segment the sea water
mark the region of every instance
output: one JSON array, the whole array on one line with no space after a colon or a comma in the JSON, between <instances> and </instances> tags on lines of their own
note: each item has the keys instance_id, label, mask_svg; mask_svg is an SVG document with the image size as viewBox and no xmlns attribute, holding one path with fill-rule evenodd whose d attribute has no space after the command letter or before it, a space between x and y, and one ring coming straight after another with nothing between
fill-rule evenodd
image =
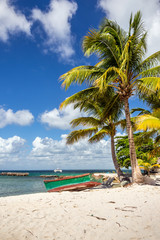
<instances>
[{"instance_id":1,"label":"sea water","mask_svg":"<svg viewBox=\"0 0 160 240\"><path fill-rule=\"evenodd\" d=\"M63 170L63 172L61 173L54 173L54 171L0 171L0 173L3 172L28 172L30 176L4 176L0 175L0 197L11 196L17 195L28 194L38 193L47 192L43 181L45 179L40 176L43 175L55 175L72 176L87 173L104 172L102 173L111 172L116 172L113 170Z\"/></svg>"}]
</instances>

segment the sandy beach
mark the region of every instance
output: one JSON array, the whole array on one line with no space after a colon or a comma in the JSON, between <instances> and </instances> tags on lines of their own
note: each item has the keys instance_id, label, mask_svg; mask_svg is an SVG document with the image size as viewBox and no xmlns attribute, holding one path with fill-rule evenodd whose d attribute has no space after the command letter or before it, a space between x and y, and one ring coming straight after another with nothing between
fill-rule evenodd
<instances>
[{"instance_id":1,"label":"sandy beach","mask_svg":"<svg viewBox=\"0 0 160 240\"><path fill-rule=\"evenodd\" d=\"M78 192L44 193L16 196L4 197L0 198L0 240L22 240L26 239L33 240L37 239L42 240L65 240L83 239L90 240L142 240L160 240L160 230L159 226L160 218L160 212L159 208L160 202L160 187L144 185L140 186L134 185L127 188L105 189L97 189Z\"/></svg>"}]
</instances>

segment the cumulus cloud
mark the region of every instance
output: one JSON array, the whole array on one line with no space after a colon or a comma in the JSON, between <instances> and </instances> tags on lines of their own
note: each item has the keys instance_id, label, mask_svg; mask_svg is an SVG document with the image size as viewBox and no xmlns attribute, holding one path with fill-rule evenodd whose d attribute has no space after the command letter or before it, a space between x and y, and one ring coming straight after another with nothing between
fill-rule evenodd
<instances>
[{"instance_id":1,"label":"cumulus cloud","mask_svg":"<svg viewBox=\"0 0 160 240\"><path fill-rule=\"evenodd\" d=\"M13 136L13 137L6 139L4 139L0 137L0 163L6 162L11 161L9 162L14 162L20 160L22 157L23 148L25 143L25 139L21 138L18 136Z\"/></svg>"},{"instance_id":2,"label":"cumulus cloud","mask_svg":"<svg viewBox=\"0 0 160 240\"><path fill-rule=\"evenodd\" d=\"M58 53L62 58L69 58L74 52L72 45L71 26L70 21L72 17L76 12L77 8L77 4L75 2L66 0L51 0L49 7L46 12L43 12L39 9L33 9L32 13L32 17L36 22L36 20L40 21L46 33L48 38L46 42L46 47L47 45L50 51Z\"/></svg>"},{"instance_id":3,"label":"cumulus cloud","mask_svg":"<svg viewBox=\"0 0 160 240\"><path fill-rule=\"evenodd\" d=\"M33 169L53 169L57 167L64 169L114 169L111 153L110 139L109 141L104 139L97 143L93 144L88 143L88 138L83 139L72 145L66 145L66 139L67 135L63 134L59 141L52 138L44 137L46 138L36 137L32 143L32 147L31 151L26 151L26 140L18 136L14 136L7 139L0 138L0 167L7 170L12 169Z\"/></svg>"},{"instance_id":4,"label":"cumulus cloud","mask_svg":"<svg viewBox=\"0 0 160 240\"><path fill-rule=\"evenodd\" d=\"M72 103L65 108L61 110L54 108L54 109L50 111L46 111L42 114L41 114L39 118L41 123L45 124L50 128L57 128L65 130L71 128L70 123L74 118L81 117L82 115L78 109L76 109L74 110Z\"/></svg>"},{"instance_id":5,"label":"cumulus cloud","mask_svg":"<svg viewBox=\"0 0 160 240\"><path fill-rule=\"evenodd\" d=\"M0 0L0 40L4 41L5 43L8 39L10 34L15 34L20 32L24 32L25 34L30 35L30 33L31 23L27 20L25 16L12 5L10 0Z\"/></svg>"},{"instance_id":6,"label":"cumulus cloud","mask_svg":"<svg viewBox=\"0 0 160 240\"><path fill-rule=\"evenodd\" d=\"M110 141L102 140L100 142L93 144L88 144L88 139L84 139L72 145L66 145L66 135L62 135L59 141L48 137L44 138L37 137L33 142L33 147L30 156L31 159L36 161L38 158L38 163L40 166L43 162L47 167L59 167L63 169L79 169L77 168L86 169L91 169L97 168L101 169L108 168L114 168L113 166L110 149Z\"/></svg>"},{"instance_id":7,"label":"cumulus cloud","mask_svg":"<svg viewBox=\"0 0 160 240\"><path fill-rule=\"evenodd\" d=\"M11 124L15 124L23 126L29 125L33 122L34 118L32 114L27 110L20 110L14 113L13 110L9 109L8 110L4 110L2 107L0 110L0 128L2 128L6 126Z\"/></svg>"},{"instance_id":8,"label":"cumulus cloud","mask_svg":"<svg viewBox=\"0 0 160 240\"><path fill-rule=\"evenodd\" d=\"M160 26L160 4L159 0L120 0L122 1L116 0L99 0L98 3L100 8L104 9L103 10L110 19L115 20L126 30L128 30L129 19L131 12L134 14L139 10L141 10L146 28L148 32L148 51L147 55L149 55L157 51L159 51L159 46Z\"/></svg>"}]
</instances>

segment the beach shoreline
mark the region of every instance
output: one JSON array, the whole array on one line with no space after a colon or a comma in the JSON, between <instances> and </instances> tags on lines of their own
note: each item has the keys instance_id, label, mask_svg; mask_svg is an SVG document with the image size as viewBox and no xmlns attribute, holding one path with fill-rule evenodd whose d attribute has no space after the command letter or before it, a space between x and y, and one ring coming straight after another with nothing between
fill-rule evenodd
<instances>
[{"instance_id":1,"label":"beach shoreline","mask_svg":"<svg viewBox=\"0 0 160 240\"><path fill-rule=\"evenodd\" d=\"M152 240L156 240L160 239L159 221L160 217L159 210L157 209L160 203L160 186L138 185L132 185L132 187L111 189L92 189L79 192L42 193L29 194L25 195L2 197L0 199L0 206L1 210L0 219L1 222L0 231L1 240L20 240L27 239L32 240L36 239L43 240L54 240L63 239L70 240L74 239L99 240L97 239L106 240L122 240L126 239L135 240L141 239Z\"/></svg>"}]
</instances>

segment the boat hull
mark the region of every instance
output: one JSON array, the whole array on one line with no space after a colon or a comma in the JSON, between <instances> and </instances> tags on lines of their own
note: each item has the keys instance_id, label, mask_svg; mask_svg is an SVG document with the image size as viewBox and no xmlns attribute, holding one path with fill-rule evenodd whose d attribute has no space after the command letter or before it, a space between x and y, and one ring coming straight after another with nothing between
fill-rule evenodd
<instances>
[{"instance_id":1,"label":"boat hull","mask_svg":"<svg viewBox=\"0 0 160 240\"><path fill-rule=\"evenodd\" d=\"M98 182L94 182L90 181L92 182L87 182L76 184L68 185L56 188L49 190L47 191L50 192L54 192L69 191L79 191L94 187L101 185L102 184Z\"/></svg>"},{"instance_id":2,"label":"boat hull","mask_svg":"<svg viewBox=\"0 0 160 240\"><path fill-rule=\"evenodd\" d=\"M55 169L54 172L58 172L62 173L62 170L58 169Z\"/></svg>"},{"instance_id":3,"label":"boat hull","mask_svg":"<svg viewBox=\"0 0 160 240\"><path fill-rule=\"evenodd\" d=\"M60 179L52 180L44 180L45 188L46 186L47 191L54 191L54 189L58 189L59 188L61 192L63 188L64 189L68 189L70 188L69 185L72 188L76 186L77 184L81 184L83 185L78 185L78 187L82 188L82 186L86 187L88 184L88 186L91 185L97 185L97 181L96 180L94 181L90 173L86 173L88 174L84 174L75 176L64 177ZM90 184L88 183L92 181L92 184ZM96 183L94 184L93 183L94 182ZM86 185L84 184L85 182L86 184ZM98 185L100 184L99 182Z\"/></svg>"}]
</instances>

